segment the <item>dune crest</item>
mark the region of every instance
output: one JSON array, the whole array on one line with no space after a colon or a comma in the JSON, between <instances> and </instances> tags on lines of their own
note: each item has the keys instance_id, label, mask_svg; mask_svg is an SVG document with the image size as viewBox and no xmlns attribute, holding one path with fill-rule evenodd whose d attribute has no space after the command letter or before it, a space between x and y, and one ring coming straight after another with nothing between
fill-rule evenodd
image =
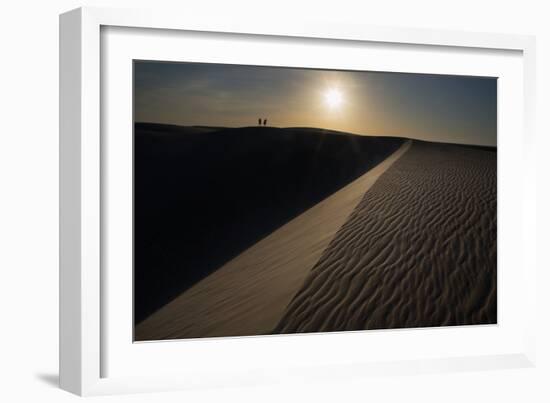
<instances>
[{"instance_id":1,"label":"dune crest","mask_svg":"<svg viewBox=\"0 0 550 403\"><path fill-rule=\"evenodd\" d=\"M306 211L376 166L400 147L404 140L399 138L373 137L331 132L324 129L291 129L268 127L223 128L205 127L185 127L156 124L135 123L134 248L134 320L137 324L194 285L282 226Z\"/></svg>"},{"instance_id":2,"label":"dune crest","mask_svg":"<svg viewBox=\"0 0 550 403\"><path fill-rule=\"evenodd\" d=\"M286 307L302 285L304 280L334 236L369 189L385 171L410 149L411 141L407 141L400 148L371 170L269 235L184 292L178 297L136 326L135 340L150 340L207 337L253 335L270 333L280 320Z\"/></svg>"}]
</instances>

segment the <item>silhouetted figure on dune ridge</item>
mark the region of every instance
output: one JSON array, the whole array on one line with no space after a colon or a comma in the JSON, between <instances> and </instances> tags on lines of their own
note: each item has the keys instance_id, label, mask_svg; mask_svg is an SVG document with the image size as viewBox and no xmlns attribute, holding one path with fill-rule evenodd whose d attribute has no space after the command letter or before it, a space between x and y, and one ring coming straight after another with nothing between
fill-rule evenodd
<instances>
[{"instance_id":1,"label":"silhouetted figure on dune ridge","mask_svg":"<svg viewBox=\"0 0 550 403\"><path fill-rule=\"evenodd\" d=\"M264 118L263 122L263 126L266 126L267 122L267 118Z\"/></svg>"}]
</instances>

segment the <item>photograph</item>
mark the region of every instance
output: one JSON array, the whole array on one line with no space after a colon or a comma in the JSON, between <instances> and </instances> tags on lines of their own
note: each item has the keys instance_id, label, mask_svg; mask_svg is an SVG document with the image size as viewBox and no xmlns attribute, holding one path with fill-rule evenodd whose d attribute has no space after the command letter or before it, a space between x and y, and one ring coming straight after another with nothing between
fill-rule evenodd
<instances>
[{"instance_id":1,"label":"photograph","mask_svg":"<svg viewBox=\"0 0 550 403\"><path fill-rule=\"evenodd\" d=\"M133 60L133 206L133 282L133 334L135 342L164 340L338 332L497 324L497 77L491 77L186 62Z\"/></svg>"}]
</instances>

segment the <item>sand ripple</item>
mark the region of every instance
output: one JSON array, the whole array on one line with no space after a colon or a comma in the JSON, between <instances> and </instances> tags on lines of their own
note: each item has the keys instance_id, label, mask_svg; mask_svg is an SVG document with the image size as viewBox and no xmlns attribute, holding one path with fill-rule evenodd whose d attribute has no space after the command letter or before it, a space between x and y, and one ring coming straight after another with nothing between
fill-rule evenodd
<instances>
[{"instance_id":1,"label":"sand ripple","mask_svg":"<svg viewBox=\"0 0 550 403\"><path fill-rule=\"evenodd\" d=\"M285 311L274 332L282 333L477 324L496 323L497 230L496 221L496 153L474 148L414 141L410 150L387 171L366 194L322 255Z\"/></svg>"}]
</instances>

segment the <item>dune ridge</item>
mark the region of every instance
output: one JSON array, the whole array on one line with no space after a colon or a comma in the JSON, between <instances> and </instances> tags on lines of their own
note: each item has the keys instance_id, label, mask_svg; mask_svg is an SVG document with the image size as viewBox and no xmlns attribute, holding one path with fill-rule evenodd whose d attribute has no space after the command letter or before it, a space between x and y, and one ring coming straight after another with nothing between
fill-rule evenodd
<instances>
[{"instance_id":1,"label":"dune ridge","mask_svg":"<svg viewBox=\"0 0 550 403\"><path fill-rule=\"evenodd\" d=\"M288 304L302 285L304 280L334 236L369 189L385 171L408 151L412 141L408 141L382 162L357 179L278 229L196 284L136 326L135 340L158 340L186 338L255 335L269 333L276 326Z\"/></svg>"},{"instance_id":2,"label":"dune ridge","mask_svg":"<svg viewBox=\"0 0 550 403\"><path fill-rule=\"evenodd\" d=\"M497 317L496 171L496 153L477 148L414 141L410 150L379 178L375 185L368 191L326 249L283 314L273 333L288 333L481 324L496 323Z\"/></svg>"},{"instance_id":3,"label":"dune ridge","mask_svg":"<svg viewBox=\"0 0 550 403\"><path fill-rule=\"evenodd\" d=\"M194 126L190 127L136 122L134 136L134 324L139 323L202 279L206 277L274 231L370 170L398 149L405 140L398 138L373 137L336 133L322 129L288 129L272 127L219 128Z\"/></svg>"}]
</instances>

